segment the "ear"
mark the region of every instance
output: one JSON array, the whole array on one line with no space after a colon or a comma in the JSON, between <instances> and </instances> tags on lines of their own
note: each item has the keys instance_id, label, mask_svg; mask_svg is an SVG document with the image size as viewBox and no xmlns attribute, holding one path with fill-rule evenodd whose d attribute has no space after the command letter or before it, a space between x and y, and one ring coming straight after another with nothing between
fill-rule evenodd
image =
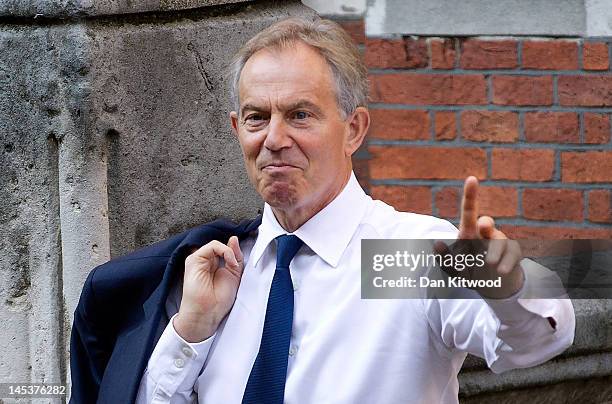
<instances>
[{"instance_id":1,"label":"ear","mask_svg":"<svg viewBox=\"0 0 612 404\"><path fill-rule=\"evenodd\" d=\"M351 117L349 117L349 132L345 147L345 155L350 156L356 152L363 142L364 140L370 124L370 118L368 110L366 107L357 107Z\"/></svg>"},{"instance_id":2,"label":"ear","mask_svg":"<svg viewBox=\"0 0 612 404\"><path fill-rule=\"evenodd\" d=\"M232 130L235 136L238 137L238 116L237 112L233 111L231 112L230 113L230 119Z\"/></svg>"}]
</instances>

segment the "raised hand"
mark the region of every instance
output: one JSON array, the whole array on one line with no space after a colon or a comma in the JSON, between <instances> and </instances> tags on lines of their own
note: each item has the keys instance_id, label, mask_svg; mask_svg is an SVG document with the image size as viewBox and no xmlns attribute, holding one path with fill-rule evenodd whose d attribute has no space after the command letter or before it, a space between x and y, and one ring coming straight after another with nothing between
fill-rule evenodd
<instances>
[{"instance_id":1,"label":"raised hand","mask_svg":"<svg viewBox=\"0 0 612 404\"><path fill-rule=\"evenodd\" d=\"M471 176L465 180L462 200L458 239L457 243L449 249L451 253L465 253L467 249L472 253L477 253L479 249L486 252L485 261L486 265L482 268L472 268L459 275L473 279L494 279L501 277L501 288L489 288L475 289L483 296L489 298L502 298L509 297L521 288L524 280L520 262L523 257L518 242L511 240L501 231L495 228L495 221L489 216L479 216L478 199L478 181L475 177ZM466 240L481 240L474 242L470 242Z\"/></svg>"},{"instance_id":2,"label":"raised hand","mask_svg":"<svg viewBox=\"0 0 612 404\"><path fill-rule=\"evenodd\" d=\"M182 298L179 313L174 319L173 325L178 334L188 342L200 342L214 334L223 318L228 314L235 300L244 267L243 258L237 237L231 236L226 245L218 241L213 241L199 248L186 258Z\"/></svg>"}]
</instances>

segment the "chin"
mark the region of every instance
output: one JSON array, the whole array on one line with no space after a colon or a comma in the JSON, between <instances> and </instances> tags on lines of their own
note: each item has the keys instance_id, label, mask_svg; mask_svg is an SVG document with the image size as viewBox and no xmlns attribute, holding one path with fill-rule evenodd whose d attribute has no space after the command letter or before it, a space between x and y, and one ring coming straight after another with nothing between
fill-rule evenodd
<instances>
[{"instance_id":1,"label":"chin","mask_svg":"<svg viewBox=\"0 0 612 404\"><path fill-rule=\"evenodd\" d=\"M287 208L296 205L299 199L298 194L294 186L286 183L274 183L265 187L262 192L260 192L264 201L273 207L280 208Z\"/></svg>"}]
</instances>

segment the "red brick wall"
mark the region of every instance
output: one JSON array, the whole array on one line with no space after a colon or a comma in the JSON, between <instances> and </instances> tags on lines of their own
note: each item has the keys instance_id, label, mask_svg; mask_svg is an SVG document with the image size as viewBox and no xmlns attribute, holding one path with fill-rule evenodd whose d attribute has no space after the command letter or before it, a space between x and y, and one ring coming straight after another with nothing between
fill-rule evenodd
<instances>
[{"instance_id":1,"label":"red brick wall","mask_svg":"<svg viewBox=\"0 0 612 404\"><path fill-rule=\"evenodd\" d=\"M360 181L374 198L381 199L401 210L437 215L457 223L463 179L474 174L481 182L481 214L492 215L505 233L517 238L612 238L612 148L610 114L612 110L612 75L610 69L610 51L612 40L537 38L460 38L406 37L395 39L365 38L362 21L341 21L362 49L370 74L370 108L372 123L367 142L354 158L355 168Z\"/></svg>"}]
</instances>

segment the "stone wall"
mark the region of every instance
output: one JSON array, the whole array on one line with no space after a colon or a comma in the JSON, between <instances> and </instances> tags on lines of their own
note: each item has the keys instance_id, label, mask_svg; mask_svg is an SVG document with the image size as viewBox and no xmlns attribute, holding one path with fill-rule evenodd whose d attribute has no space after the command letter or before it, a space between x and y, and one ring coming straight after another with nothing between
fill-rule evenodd
<instances>
[{"instance_id":1,"label":"stone wall","mask_svg":"<svg viewBox=\"0 0 612 404\"><path fill-rule=\"evenodd\" d=\"M180 1L22 1L0 0L0 252L0 324L0 382L67 382L67 352L72 315L85 277L96 264L220 216L238 219L255 216L263 204L246 179L239 145L230 130L225 67L231 56L247 38L277 20L290 15L312 15L312 11L297 1L222 1L202 0Z\"/></svg>"}]
</instances>

